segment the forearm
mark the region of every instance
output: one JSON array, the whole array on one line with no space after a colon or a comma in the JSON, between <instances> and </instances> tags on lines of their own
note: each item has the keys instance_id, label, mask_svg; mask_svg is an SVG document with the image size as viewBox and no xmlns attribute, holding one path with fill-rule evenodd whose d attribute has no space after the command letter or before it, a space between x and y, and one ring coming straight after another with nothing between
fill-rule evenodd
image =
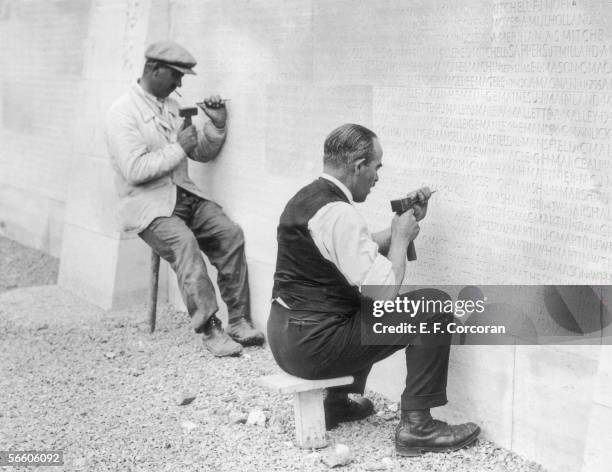
<instances>
[{"instance_id":1,"label":"forearm","mask_svg":"<svg viewBox=\"0 0 612 472\"><path fill-rule=\"evenodd\" d=\"M193 160L200 162L207 162L215 158L221 151L227 135L226 126L222 128L218 128L209 120L205 125L202 130L198 132L198 144L194 150L190 153L189 157Z\"/></svg>"},{"instance_id":2,"label":"forearm","mask_svg":"<svg viewBox=\"0 0 612 472\"><path fill-rule=\"evenodd\" d=\"M390 227L386 229L376 233L372 233L372 239L375 241L379 248L379 253L385 256L389 253L389 250L391 242L391 229Z\"/></svg>"},{"instance_id":3,"label":"forearm","mask_svg":"<svg viewBox=\"0 0 612 472\"><path fill-rule=\"evenodd\" d=\"M125 179L132 185L140 185L168 174L186 158L185 152L178 143L168 144L152 151L151 144L145 137L146 133L139 127L139 122L130 113L110 112L107 117L105 134L109 153L117 168Z\"/></svg>"},{"instance_id":4,"label":"forearm","mask_svg":"<svg viewBox=\"0 0 612 472\"><path fill-rule=\"evenodd\" d=\"M394 280L382 285L378 284L374 285L362 285L362 294L367 297L378 300L390 300L396 297L399 292L404 277L406 254L406 249L402 247L402 244L397 243L395 244L391 243L386 257L391 264L392 276Z\"/></svg>"},{"instance_id":5,"label":"forearm","mask_svg":"<svg viewBox=\"0 0 612 472\"><path fill-rule=\"evenodd\" d=\"M399 291L399 286L403 282L406 266L406 259L407 243L400 240L391 240L387 257L391 262L393 271L395 276L396 283Z\"/></svg>"},{"instance_id":6,"label":"forearm","mask_svg":"<svg viewBox=\"0 0 612 472\"><path fill-rule=\"evenodd\" d=\"M121 168L125 178L131 185L140 185L160 178L171 173L174 169L186 156L182 148L177 144L173 144L165 147L160 150L136 155L123 156L119 158L122 162Z\"/></svg>"},{"instance_id":7,"label":"forearm","mask_svg":"<svg viewBox=\"0 0 612 472\"><path fill-rule=\"evenodd\" d=\"M186 157L186 155L180 145L176 143L167 145L160 149L155 151L148 151L146 144L132 140L111 139L109 141L109 150L119 169L124 178L132 185L140 185L145 183L162 177L172 172L177 165Z\"/></svg>"}]
</instances>

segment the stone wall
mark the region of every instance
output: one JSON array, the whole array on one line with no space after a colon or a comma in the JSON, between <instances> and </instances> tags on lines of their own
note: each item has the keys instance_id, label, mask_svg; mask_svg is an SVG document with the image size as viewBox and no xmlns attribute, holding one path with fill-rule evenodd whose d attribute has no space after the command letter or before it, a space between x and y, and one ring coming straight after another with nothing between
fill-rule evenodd
<instances>
[{"instance_id":1,"label":"stone wall","mask_svg":"<svg viewBox=\"0 0 612 472\"><path fill-rule=\"evenodd\" d=\"M374 230L390 224L389 200L423 184L437 189L417 243L419 260L408 268L407 283L442 284L610 284L612 280L612 149L609 142L612 129L612 5L593 1L377 1L184 1L173 2L171 34L197 52L199 76L185 81L186 98L192 100L209 91L218 91L230 101L230 135L223 155L214 164L194 170L246 231L256 318L262 326L266 319L275 252L275 224L286 200L320 171L323 139L332 128L347 121L369 125L379 136L384 152L380 182L361 209ZM610 456L597 438L607 436L602 428L611 421L609 346L484 347L474 346L453 348L448 405L441 414L453 420L478 419L488 437L557 471L602 470ZM402 353L375 368L369 386L397 399L403 386L388 381L404 371Z\"/></svg>"},{"instance_id":2,"label":"stone wall","mask_svg":"<svg viewBox=\"0 0 612 472\"><path fill-rule=\"evenodd\" d=\"M0 233L26 244L58 256L60 251L64 212L67 195L65 186L71 167L73 131L78 120L77 100L82 73L90 7L90 1L69 0L60 2L36 1L23 2L4 0L0 2L0 60L3 65L0 69L0 205Z\"/></svg>"},{"instance_id":3,"label":"stone wall","mask_svg":"<svg viewBox=\"0 0 612 472\"><path fill-rule=\"evenodd\" d=\"M114 196L101 128L104 110L140 74L145 44L168 36L184 44L198 58L197 76L186 77L181 92L185 106L213 92L229 99L229 139L215 163L190 165L194 180L209 190L246 232L254 317L260 328L266 324L275 255L276 220L289 196L320 173L323 139L332 128L347 121L370 126L379 136L384 152L380 181L361 210L374 231L388 225L391 217L388 201L424 184L437 189L417 244L419 260L408 267L406 282L417 284L612 284L612 217L610 201L612 177L612 78L611 3L592 0L466 1L242 0L16 1L0 1L2 44L0 150L0 222L6 235L61 256L60 283L105 308L146 299L149 250L137 239L114 230ZM448 406L442 409L446 418L479 420L487 437L556 471L604 471L612 458L608 430L612 420L612 353L609 346L485 347L475 346L453 348ZM400 354L376 367L369 386L397 399L403 386L389 381L404 375ZM164 266L161 295L180 305L175 282Z\"/></svg>"}]
</instances>

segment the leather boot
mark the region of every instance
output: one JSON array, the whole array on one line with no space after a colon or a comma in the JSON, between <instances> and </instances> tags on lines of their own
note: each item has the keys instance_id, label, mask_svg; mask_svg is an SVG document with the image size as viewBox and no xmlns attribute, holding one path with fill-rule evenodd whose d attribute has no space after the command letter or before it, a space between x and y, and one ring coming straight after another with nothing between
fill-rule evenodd
<instances>
[{"instance_id":1,"label":"leather boot","mask_svg":"<svg viewBox=\"0 0 612 472\"><path fill-rule=\"evenodd\" d=\"M324 410L325 414L326 430L330 430L338 426L339 422L347 422L360 420L365 418L374 412L374 407L372 402L368 399L364 397L360 397L352 399L346 394L340 396L331 394L324 401Z\"/></svg>"},{"instance_id":2,"label":"leather boot","mask_svg":"<svg viewBox=\"0 0 612 472\"><path fill-rule=\"evenodd\" d=\"M252 346L256 345L259 346L264 344L264 336L262 332L254 328L250 322L243 317L242 317L230 322L226 333L234 340L244 346Z\"/></svg>"},{"instance_id":3,"label":"leather boot","mask_svg":"<svg viewBox=\"0 0 612 472\"><path fill-rule=\"evenodd\" d=\"M203 344L215 357L236 356L240 354L242 350L242 346L229 337L223 330L221 321L213 315L207 322L203 334Z\"/></svg>"},{"instance_id":4,"label":"leather boot","mask_svg":"<svg viewBox=\"0 0 612 472\"><path fill-rule=\"evenodd\" d=\"M402 410L401 420L396 429L395 444L397 454L404 456L416 456L428 452L446 452L458 450L474 442L480 432L480 428L475 423L468 423L457 425L450 425L442 421L433 419L428 409L424 410Z\"/></svg>"}]
</instances>

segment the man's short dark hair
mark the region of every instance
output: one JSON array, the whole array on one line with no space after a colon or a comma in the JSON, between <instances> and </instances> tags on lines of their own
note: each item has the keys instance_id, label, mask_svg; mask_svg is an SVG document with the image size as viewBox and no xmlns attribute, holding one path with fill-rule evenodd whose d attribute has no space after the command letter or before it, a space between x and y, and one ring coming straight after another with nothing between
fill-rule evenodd
<instances>
[{"instance_id":1,"label":"man's short dark hair","mask_svg":"<svg viewBox=\"0 0 612 472\"><path fill-rule=\"evenodd\" d=\"M373 156L373 140L378 137L374 132L363 126L356 124L349 123L340 126L331 132L327 137L324 143L324 164L337 168L346 168L359 159L365 159L365 164L369 163Z\"/></svg>"},{"instance_id":2,"label":"man's short dark hair","mask_svg":"<svg viewBox=\"0 0 612 472\"><path fill-rule=\"evenodd\" d=\"M156 69L156 67L160 65L161 64L160 62L155 60L147 59L144 65L143 71L143 75L145 73L151 72Z\"/></svg>"}]
</instances>

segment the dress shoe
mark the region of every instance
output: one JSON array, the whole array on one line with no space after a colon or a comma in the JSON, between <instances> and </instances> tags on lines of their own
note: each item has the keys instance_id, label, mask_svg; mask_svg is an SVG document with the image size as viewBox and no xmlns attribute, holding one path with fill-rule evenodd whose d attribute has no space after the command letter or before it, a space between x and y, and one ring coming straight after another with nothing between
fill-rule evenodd
<instances>
[{"instance_id":1,"label":"dress shoe","mask_svg":"<svg viewBox=\"0 0 612 472\"><path fill-rule=\"evenodd\" d=\"M231 321L228 326L227 333L232 339L244 346L252 346L256 345L259 346L264 344L264 336L262 332L254 328L250 322L243 317L242 317L234 321Z\"/></svg>"},{"instance_id":2,"label":"dress shoe","mask_svg":"<svg viewBox=\"0 0 612 472\"><path fill-rule=\"evenodd\" d=\"M446 452L458 450L474 442L480 432L480 428L475 423L468 423L457 425L452 425L432 418L430 412L426 410L402 410L401 421L396 430L395 443L397 454L404 456L417 456L427 452Z\"/></svg>"},{"instance_id":3,"label":"dress shoe","mask_svg":"<svg viewBox=\"0 0 612 472\"><path fill-rule=\"evenodd\" d=\"M338 426L339 422L347 422L361 420L371 415L374 411L373 403L368 399L364 397L360 397L352 399L345 395L342 397L326 398L324 401L324 406L326 429L330 430Z\"/></svg>"},{"instance_id":4,"label":"dress shoe","mask_svg":"<svg viewBox=\"0 0 612 472\"><path fill-rule=\"evenodd\" d=\"M222 324L220 320L213 315L208 321L204 329L203 338L203 344L215 357L236 356L242 352L242 346L236 342L223 331Z\"/></svg>"}]
</instances>

